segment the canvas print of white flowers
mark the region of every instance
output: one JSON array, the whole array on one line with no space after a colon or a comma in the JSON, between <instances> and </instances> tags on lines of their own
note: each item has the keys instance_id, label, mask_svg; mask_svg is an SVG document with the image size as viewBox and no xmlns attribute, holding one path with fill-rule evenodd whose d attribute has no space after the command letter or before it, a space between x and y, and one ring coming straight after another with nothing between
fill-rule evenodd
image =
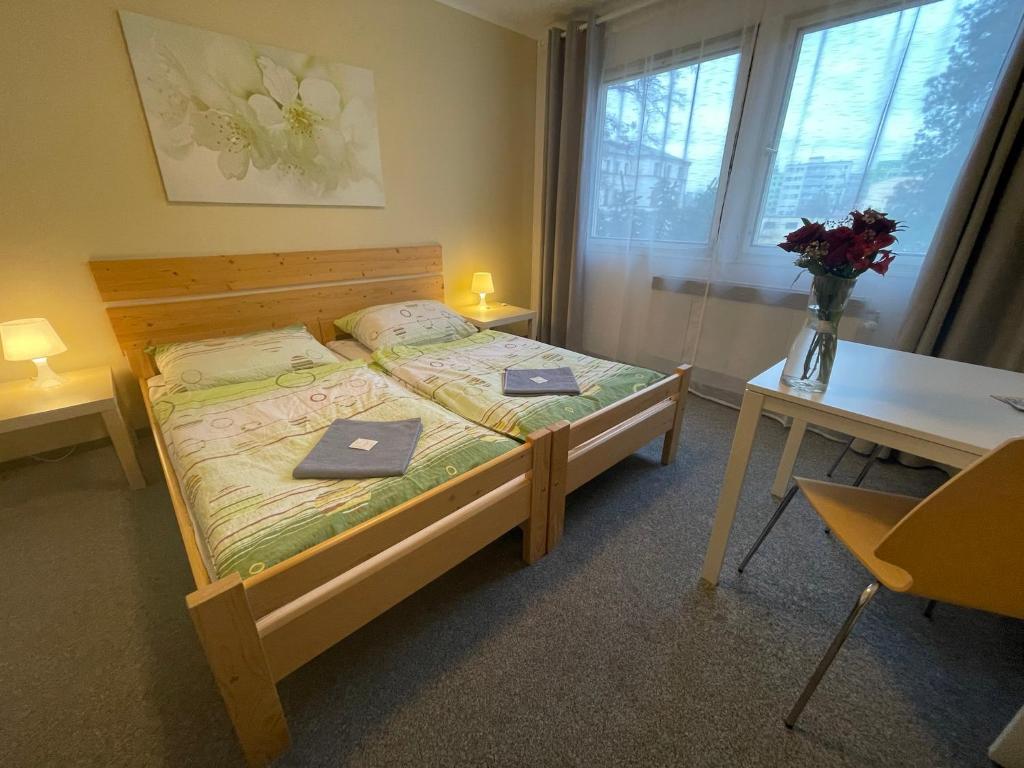
<instances>
[{"instance_id":1,"label":"canvas print of white flowers","mask_svg":"<svg viewBox=\"0 0 1024 768\"><path fill-rule=\"evenodd\" d=\"M121 12L121 21L168 199L172 201L302 205L384 206L384 198L372 71L129 12Z\"/></svg>"}]
</instances>

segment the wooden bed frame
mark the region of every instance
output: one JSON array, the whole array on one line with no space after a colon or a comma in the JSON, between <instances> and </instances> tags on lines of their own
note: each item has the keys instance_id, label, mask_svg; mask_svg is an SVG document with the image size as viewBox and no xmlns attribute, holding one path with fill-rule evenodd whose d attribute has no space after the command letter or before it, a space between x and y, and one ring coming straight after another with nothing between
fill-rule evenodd
<instances>
[{"instance_id":1,"label":"wooden bed frame","mask_svg":"<svg viewBox=\"0 0 1024 768\"><path fill-rule=\"evenodd\" d=\"M230 335L302 322L321 342L334 338L333 320L357 309L376 304L415 299L443 299L440 246L228 256L97 261L89 263L101 295L116 336L140 385L196 588L185 600L245 755L250 765L264 765L289 746L289 734L275 683L511 529L523 528L523 557L529 564L546 554L551 531L562 527L548 522L549 509L562 515L566 482L551 483L551 470L562 465L551 456L555 446L568 446L568 426L561 424L532 433L523 445L247 579L237 574L212 581L204 564L183 493L152 410L145 379L156 373L146 347L153 344Z\"/></svg>"},{"instance_id":2,"label":"wooden bed frame","mask_svg":"<svg viewBox=\"0 0 1024 768\"><path fill-rule=\"evenodd\" d=\"M512 528L523 528L523 558L530 564L555 547L562 537L566 494L663 434L662 464L671 464L679 444L690 366L572 424L561 422L531 434L523 445L355 527L246 579L236 574L212 582L205 566L184 497L151 407L146 380L158 372L145 349L153 344L230 335L302 323L323 343L336 338L334 319L375 304L418 299L444 300L440 245L391 248L175 258L100 260L89 264L117 339L140 386L196 588L185 600L248 762L261 766L288 747L289 736L275 683Z\"/></svg>"},{"instance_id":3,"label":"wooden bed frame","mask_svg":"<svg viewBox=\"0 0 1024 768\"><path fill-rule=\"evenodd\" d=\"M564 507L566 495L663 434L661 463L668 466L674 460L680 437L691 366L683 364L671 375L629 396L568 425L564 422L552 426L551 507L548 518L548 551L560 542L564 521Z\"/></svg>"}]
</instances>

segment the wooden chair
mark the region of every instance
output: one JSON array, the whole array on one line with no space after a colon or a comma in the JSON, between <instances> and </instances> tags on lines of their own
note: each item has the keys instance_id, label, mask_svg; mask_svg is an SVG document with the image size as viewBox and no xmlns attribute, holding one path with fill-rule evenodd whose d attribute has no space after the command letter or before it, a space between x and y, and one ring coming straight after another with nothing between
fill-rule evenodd
<instances>
[{"instance_id":1,"label":"wooden chair","mask_svg":"<svg viewBox=\"0 0 1024 768\"><path fill-rule=\"evenodd\" d=\"M797 483L816 512L837 537L870 572L874 579L859 597L853 609L807 683L795 705L783 721L792 728L860 616L881 585L894 591L1024 619L1024 581L1020 574L1020 547L1024 537L1024 436L1009 440L965 469L923 500L798 477Z\"/></svg>"}]
</instances>

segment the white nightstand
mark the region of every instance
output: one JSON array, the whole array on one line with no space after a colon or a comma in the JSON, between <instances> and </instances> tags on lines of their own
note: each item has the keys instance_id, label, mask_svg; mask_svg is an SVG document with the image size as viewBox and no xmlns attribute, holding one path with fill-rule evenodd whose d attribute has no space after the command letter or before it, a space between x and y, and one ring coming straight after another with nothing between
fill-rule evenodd
<instances>
[{"instance_id":1,"label":"white nightstand","mask_svg":"<svg viewBox=\"0 0 1024 768\"><path fill-rule=\"evenodd\" d=\"M481 330L486 330L506 326L520 322L527 322L527 334L530 339L535 338L536 311L530 309L502 303L489 303L486 309L482 309L476 304L454 308L461 316Z\"/></svg>"},{"instance_id":2,"label":"white nightstand","mask_svg":"<svg viewBox=\"0 0 1024 768\"><path fill-rule=\"evenodd\" d=\"M98 367L59 374L64 380L61 385L50 388L38 388L31 379L0 384L0 434L66 420L84 415L97 414L101 416L131 488L138 489L145 487L146 483L135 453L135 441L121 413L111 369L107 367Z\"/></svg>"}]
</instances>

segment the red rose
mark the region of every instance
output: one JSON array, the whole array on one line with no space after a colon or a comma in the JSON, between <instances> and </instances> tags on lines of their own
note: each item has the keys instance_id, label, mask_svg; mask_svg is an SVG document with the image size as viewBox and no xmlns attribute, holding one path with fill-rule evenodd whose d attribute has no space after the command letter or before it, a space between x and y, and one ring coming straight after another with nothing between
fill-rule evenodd
<instances>
[{"instance_id":1,"label":"red rose","mask_svg":"<svg viewBox=\"0 0 1024 768\"><path fill-rule=\"evenodd\" d=\"M876 233L885 234L887 235L897 230L899 223L886 217L886 214L880 212L871 227Z\"/></svg>"},{"instance_id":2,"label":"red rose","mask_svg":"<svg viewBox=\"0 0 1024 768\"><path fill-rule=\"evenodd\" d=\"M888 218L886 213L877 211L868 207L864 212L853 211L849 214L852 220L852 227L855 232L859 233L869 230L878 235L888 235L899 227L899 223Z\"/></svg>"},{"instance_id":3,"label":"red rose","mask_svg":"<svg viewBox=\"0 0 1024 768\"><path fill-rule=\"evenodd\" d=\"M840 267L861 257L863 250L862 240L858 237L850 227L840 226L826 232L824 239L828 247L828 253L823 259L823 264L829 269Z\"/></svg>"},{"instance_id":4,"label":"red rose","mask_svg":"<svg viewBox=\"0 0 1024 768\"><path fill-rule=\"evenodd\" d=\"M881 257L869 265L869 268L881 275L885 275L889 268L889 264L893 261L895 257L891 252L885 251L880 252Z\"/></svg>"},{"instance_id":5,"label":"red rose","mask_svg":"<svg viewBox=\"0 0 1024 768\"><path fill-rule=\"evenodd\" d=\"M852 222L852 229L856 232L860 233L869 228L869 224L865 221L867 217L865 212L857 211L851 211L849 215Z\"/></svg>"},{"instance_id":6,"label":"red rose","mask_svg":"<svg viewBox=\"0 0 1024 768\"><path fill-rule=\"evenodd\" d=\"M886 248L896 242L896 238L892 235L888 233L882 233L875 236L871 242L872 247L880 250Z\"/></svg>"},{"instance_id":7,"label":"red rose","mask_svg":"<svg viewBox=\"0 0 1024 768\"><path fill-rule=\"evenodd\" d=\"M889 253L883 250L897 240L890 234L875 235L871 230L865 230L855 235L857 241L851 244L846 252L847 259L852 267L860 273L871 267L879 253ZM887 261L881 268L881 275L887 269Z\"/></svg>"},{"instance_id":8,"label":"red rose","mask_svg":"<svg viewBox=\"0 0 1024 768\"><path fill-rule=\"evenodd\" d=\"M788 234L785 241L777 246L784 250L791 252L816 241L823 240L827 232L823 225L815 222L811 222Z\"/></svg>"},{"instance_id":9,"label":"red rose","mask_svg":"<svg viewBox=\"0 0 1024 768\"><path fill-rule=\"evenodd\" d=\"M850 260L850 265L860 273L870 267L876 252L862 252L861 254Z\"/></svg>"}]
</instances>

